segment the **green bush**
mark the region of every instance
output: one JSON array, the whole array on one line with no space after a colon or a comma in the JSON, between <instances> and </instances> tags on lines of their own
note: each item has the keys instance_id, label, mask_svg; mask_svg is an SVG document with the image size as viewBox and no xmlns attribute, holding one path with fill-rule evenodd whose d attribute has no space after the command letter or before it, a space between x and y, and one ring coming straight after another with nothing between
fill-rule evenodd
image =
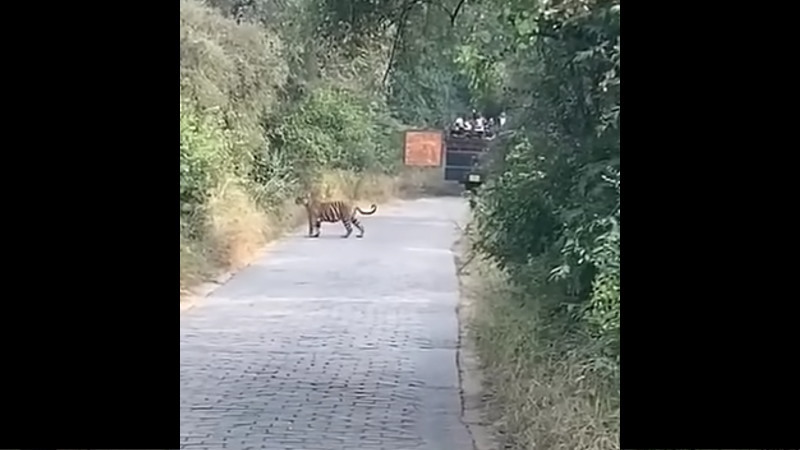
<instances>
[{"instance_id":1,"label":"green bush","mask_svg":"<svg viewBox=\"0 0 800 450\"><path fill-rule=\"evenodd\" d=\"M231 179L246 186L251 193L260 200L269 199L265 187L275 163L268 156L269 149L263 124L264 117L278 106L279 89L285 81L288 69L283 57L280 38L274 33L254 24L245 23L239 24L223 15L220 11L193 0L182 0L180 5L181 127L181 190L182 210L194 211L206 200L211 188Z\"/></svg>"},{"instance_id":2,"label":"green bush","mask_svg":"<svg viewBox=\"0 0 800 450\"><path fill-rule=\"evenodd\" d=\"M358 171L392 171L401 157L393 141L392 126L378 108L371 107L368 100L344 88L333 86L324 86L315 90L296 107L280 118L270 132L271 143L294 167L304 168L313 174L324 168Z\"/></svg>"},{"instance_id":3,"label":"green bush","mask_svg":"<svg viewBox=\"0 0 800 450\"><path fill-rule=\"evenodd\" d=\"M507 70L507 89L528 106L511 119L516 134L500 146L502 155L495 168L496 175L481 191L476 212L480 235L475 245L512 274L517 282L544 285L558 294L541 300L542 314L568 331L602 343L588 343L615 364L618 360L619 318L619 7L613 2L591 2L584 8L574 9L571 4L562 4L532 15L525 11L530 2L519 0L506 10L510 25L506 30L512 42L502 66ZM549 268L549 275L532 279L523 275L531 264Z\"/></svg>"}]
</instances>

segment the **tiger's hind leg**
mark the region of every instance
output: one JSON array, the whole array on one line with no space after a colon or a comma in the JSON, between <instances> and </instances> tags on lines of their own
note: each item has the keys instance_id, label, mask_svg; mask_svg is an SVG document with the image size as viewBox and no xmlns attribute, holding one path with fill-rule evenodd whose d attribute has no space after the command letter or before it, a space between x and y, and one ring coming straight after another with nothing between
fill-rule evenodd
<instances>
[{"instance_id":1,"label":"tiger's hind leg","mask_svg":"<svg viewBox=\"0 0 800 450\"><path fill-rule=\"evenodd\" d=\"M343 219L342 222L346 230L346 234L341 237L344 238L349 238L349 237L352 233L352 228L351 221L347 219Z\"/></svg>"},{"instance_id":2,"label":"tiger's hind leg","mask_svg":"<svg viewBox=\"0 0 800 450\"><path fill-rule=\"evenodd\" d=\"M359 230L359 234L355 237L359 238L362 238L364 235L364 231L365 231L363 226L357 218L353 218L352 221L353 225Z\"/></svg>"}]
</instances>

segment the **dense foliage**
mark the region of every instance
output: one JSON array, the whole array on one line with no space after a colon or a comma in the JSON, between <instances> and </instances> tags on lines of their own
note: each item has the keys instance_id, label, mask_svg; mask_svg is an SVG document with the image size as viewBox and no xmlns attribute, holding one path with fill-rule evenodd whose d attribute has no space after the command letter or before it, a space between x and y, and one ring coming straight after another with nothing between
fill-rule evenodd
<instances>
[{"instance_id":1,"label":"dense foliage","mask_svg":"<svg viewBox=\"0 0 800 450\"><path fill-rule=\"evenodd\" d=\"M575 321L594 338L603 340L604 355L618 363L619 331L619 115L620 63L619 2L567 2L550 6L542 5L539 12L531 14L531 5L517 4L506 5L501 14L507 18L505 56L506 85L513 97L515 135L508 140L505 156L497 168L497 177L483 189L479 210L480 245L504 267L517 271L534 261L545 263L551 270L549 281L560 284L563 294L544 306L570 324Z\"/></svg>"}]
</instances>

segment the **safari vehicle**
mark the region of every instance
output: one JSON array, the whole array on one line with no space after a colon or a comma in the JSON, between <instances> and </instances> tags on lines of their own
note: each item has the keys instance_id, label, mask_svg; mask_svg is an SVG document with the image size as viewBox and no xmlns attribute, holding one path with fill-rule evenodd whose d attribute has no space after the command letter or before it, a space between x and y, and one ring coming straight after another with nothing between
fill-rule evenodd
<instances>
[{"instance_id":1,"label":"safari vehicle","mask_svg":"<svg viewBox=\"0 0 800 450\"><path fill-rule=\"evenodd\" d=\"M486 176L485 161L494 136L487 136L483 134L449 133L438 130L409 130L405 132L404 145L404 165L412 167L443 168L444 180L457 182L465 187L469 192L482 184Z\"/></svg>"},{"instance_id":2,"label":"safari vehicle","mask_svg":"<svg viewBox=\"0 0 800 450\"><path fill-rule=\"evenodd\" d=\"M490 149L492 141L482 136L465 134L460 135L454 134L448 134L445 141L444 179L460 182L467 190L473 190L482 184L486 176L486 172L482 164Z\"/></svg>"}]
</instances>

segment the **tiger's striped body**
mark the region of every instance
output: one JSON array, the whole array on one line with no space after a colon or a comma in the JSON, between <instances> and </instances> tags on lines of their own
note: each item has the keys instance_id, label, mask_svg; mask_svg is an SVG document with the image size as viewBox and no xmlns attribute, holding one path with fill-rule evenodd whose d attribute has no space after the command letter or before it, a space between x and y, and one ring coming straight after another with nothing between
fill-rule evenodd
<instances>
[{"instance_id":1,"label":"tiger's striped body","mask_svg":"<svg viewBox=\"0 0 800 450\"><path fill-rule=\"evenodd\" d=\"M359 230L358 239L364 236L364 228L356 216L356 212L365 215L370 215L376 213L377 207L374 203L369 211L363 211L358 206L354 206L347 202L339 201L318 202L304 198L298 198L297 203L305 206L308 215L309 231L309 237L319 237L321 229L321 223L326 222L333 223L341 221L346 229L346 234L342 237L347 238L351 235L353 224Z\"/></svg>"}]
</instances>

